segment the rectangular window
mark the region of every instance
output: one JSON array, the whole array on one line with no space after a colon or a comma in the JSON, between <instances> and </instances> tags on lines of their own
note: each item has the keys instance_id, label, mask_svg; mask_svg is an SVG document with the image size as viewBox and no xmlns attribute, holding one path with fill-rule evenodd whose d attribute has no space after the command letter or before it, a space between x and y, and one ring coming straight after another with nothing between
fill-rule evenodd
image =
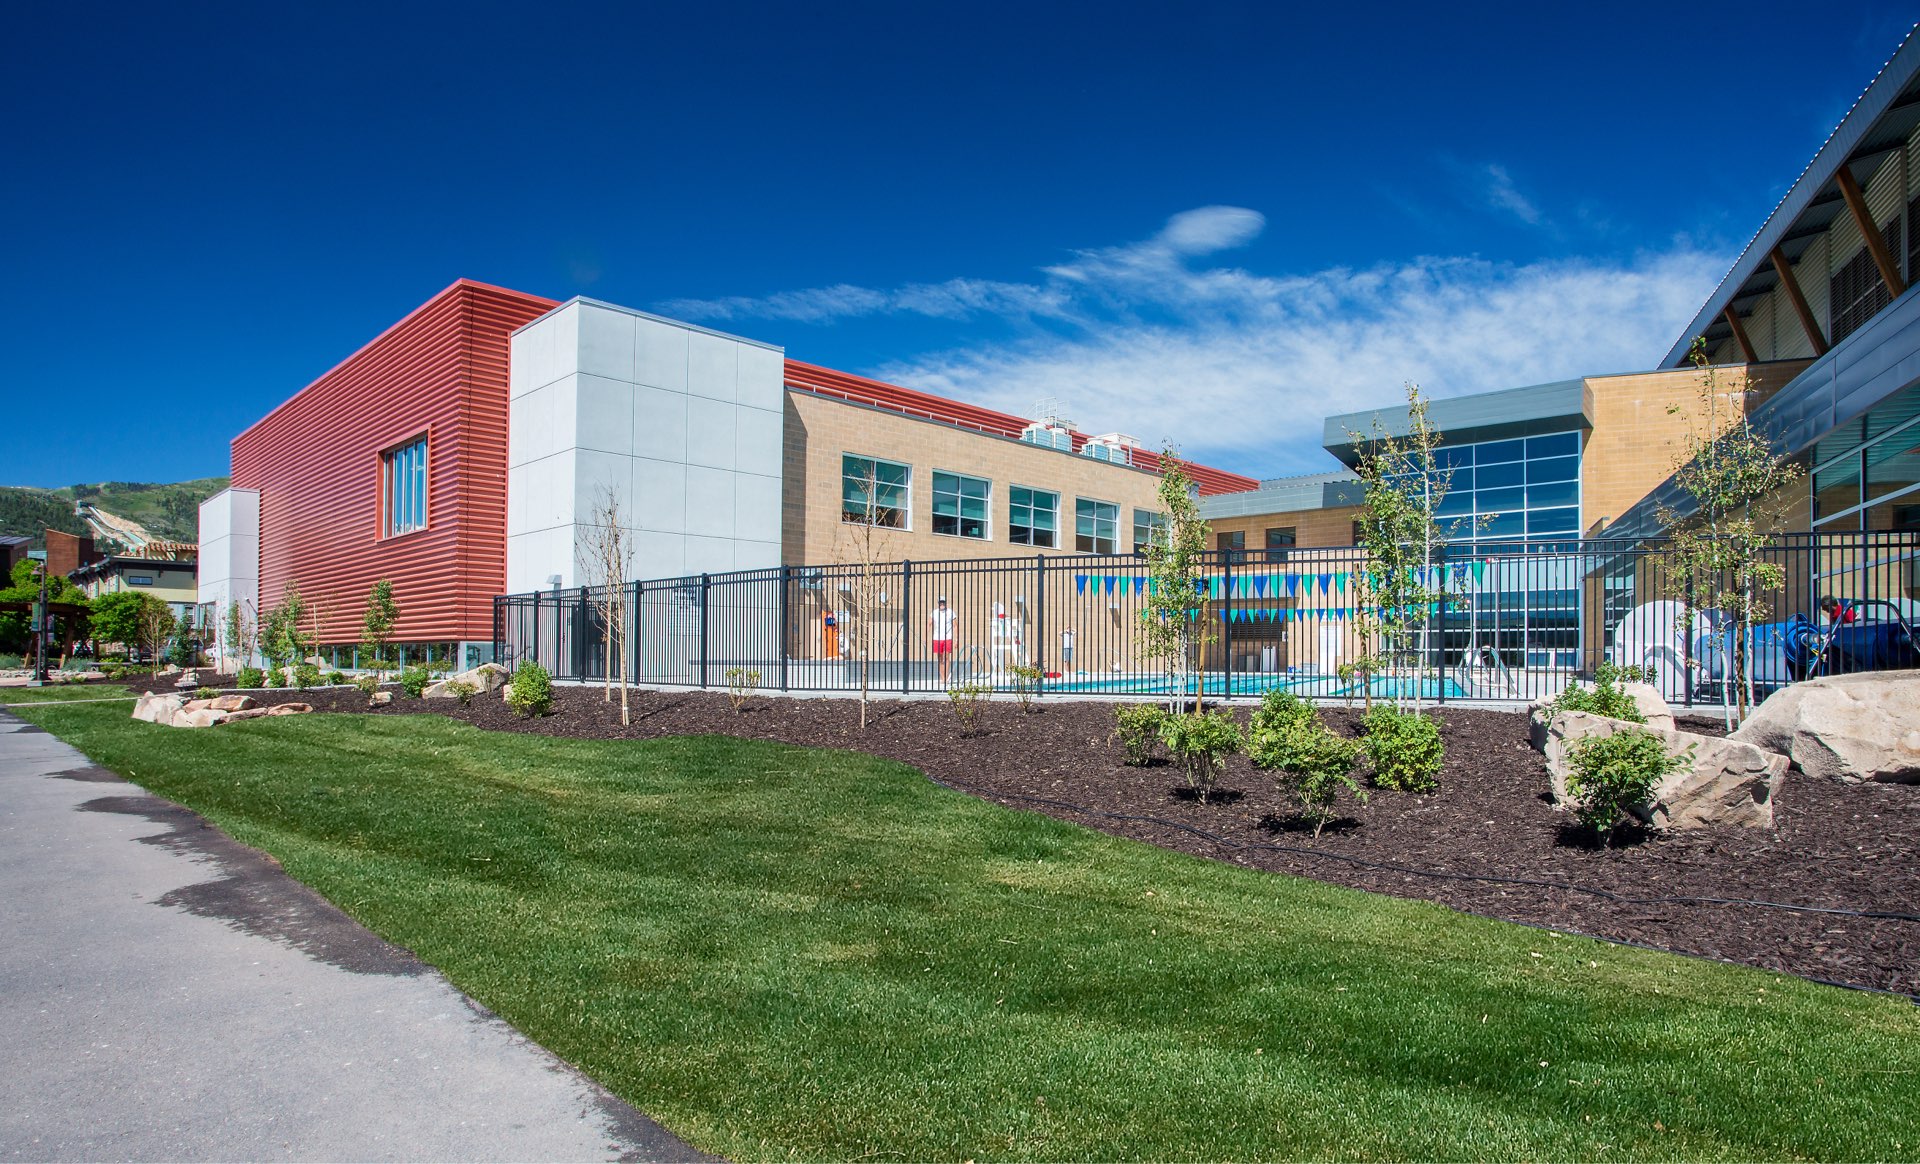
<instances>
[{"instance_id":1,"label":"rectangular window","mask_svg":"<svg viewBox=\"0 0 1920 1164\"><path fill-rule=\"evenodd\" d=\"M842 522L896 529L908 529L911 469L908 465L848 454L843 456L843 493Z\"/></svg>"},{"instance_id":2,"label":"rectangular window","mask_svg":"<svg viewBox=\"0 0 1920 1164\"><path fill-rule=\"evenodd\" d=\"M1157 542L1162 545L1167 545L1168 518L1157 511L1137 509L1133 511L1133 528L1132 549L1135 554L1144 556L1150 544Z\"/></svg>"},{"instance_id":3,"label":"rectangular window","mask_svg":"<svg viewBox=\"0 0 1920 1164\"><path fill-rule=\"evenodd\" d=\"M383 536L391 537L424 529L427 523L427 479L428 451L427 438L423 436L383 454Z\"/></svg>"},{"instance_id":4,"label":"rectangular window","mask_svg":"<svg viewBox=\"0 0 1920 1164\"><path fill-rule=\"evenodd\" d=\"M984 479L936 470L933 474L933 532L981 540L988 539L990 482Z\"/></svg>"},{"instance_id":5,"label":"rectangular window","mask_svg":"<svg viewBox=\"0 0 1920 1164\"><path fill-rule=\"evenodd\" d=\"M1015 544L1046 548L1058 548L1058 523L1059 493L1014 485L1010 487L1009 526L1008 533L1009 541Z\"/></svg>"},{"instance_id":6,"label":"rectangular window","mask_svg":"<svg viewBox=\"0 0 1920 1164\"><path fill-rule=\"evenodd\" d=\"M1224 554L1227 562L1234 564L1245 563L1245 531L1221 531L1216 534L1216 549Z\"/></svg>"},{"instance_id":7,"label":"rectangular window","mask_svg":"<svg viewBox=\"0 0 1920 1164\"><path fill-rule=\"evenodd\" d=\"M1291 548L1297 544L1296 527L1270 527L1265 530L1265 546L1269 549Z\"/></svg>"},{"instance_id":8,"label":"rectangular window","mask_svg":"<svg viewBox=\"0 0 1920 1164\"><path fill-rule=\"evenodd\" d=\"M1076 498L1076 550L1083 553L1111 554L1116 552L1118 513L1118 506L1112 503L1082 498Z\"/></svg>"}]
</instances>

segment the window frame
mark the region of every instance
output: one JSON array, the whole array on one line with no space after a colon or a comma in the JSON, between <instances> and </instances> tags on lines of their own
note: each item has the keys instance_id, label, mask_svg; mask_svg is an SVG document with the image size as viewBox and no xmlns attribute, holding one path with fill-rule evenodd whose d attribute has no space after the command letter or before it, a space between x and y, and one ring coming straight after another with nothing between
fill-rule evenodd
<instances>
[{"instance_id":1,"label":"window frame","mask_svg":"<svg viewBox=\"0 0 1920 1164\"><path fill-rule=\"evenodd\" d=\"M868 524L867 518L848 512L846 491L848 480L847 463L850 459L869 462L873 466L874 498L869 500L869 511L873 516L872 524L874 528L912 532L914 468L912 464L866 454L842 450L840 476L841 488L840 523L857 526ZM883 465L904 470L904 481L896 486L879 481L879 466ZM882 506L877 502L883 483L888 488L899 488L903 494L899 506ZM897 512L900 516L900 524L893 524L877 520L882 511Z\"/></svg>"},{"instance_id":2,"label":"window frame","mask_svg":"<svg viewBox=\"0 0 1920 1164\"><path fill-rule=\"evenodd\" d=\"M392 540L427 531L431 525L431 487L432 442L431 431L427 430L388 446L379 453L379 540ZM417 521L400 522L400 510L403 505L410 511L417 509ZM401 461L417 448L419 454L417 466L407 467ZM409 480L402 484L398 475L405 473Z\"/></svg>"},{"instance_id":3,"label":"window frame","mask_svg":"<svg viewBox=\"0 0 1920 1164\"><path fill-rule=\"evenodd\" d=\"M1167 514L1157 510L1132 507L1132 553L1137 556L1145 556L1149 542L1142 540L1141 536L1143 528L1142 518L1150 519L1144 527L1150 537L1156 531L1166 535L1170 529L1170 520Z\"/></svg>"},{"instance_id":4,"label":"window frame","mask_svg":"<svg viewBox=\"0 0 1920 1164\"><path fill-rule=\"evenodd\" d=\"M1008 494L1008 529L1009 543L1039 549L1061 550L1061 491L1010 483ZM1041 512L1032 502L1033 497L1044 495L1052 499L1050 511L1053 521L1053 528L1045 531L1038 531L1032 520L1034 513ZM1015 491L1026 491L1030 499L1026 509L1029 520L1024 526L1015 519ZM1051 543L1043 545L1031 539L1034 532L1045 532L1052 537ZM1027 531L1028 540L1022 541L1015 532L1023 528Z\"/></svg>"},{"instance_id":5,"label":"window frame","mask_svg":"<svg viewBox=\"0 0 1920 1164\"><path fill-rule=\"evenodd\" d=\"M1094 498L1076 496L1075 520L1075 553L1094 555L1106 554L1117 554L1120 507L1118 503ZM1079 530L1080 508L1083 504L1096 507L1104 506L1111 512L1108 548L1103 550L1098 548L1099 536L1099 510L1094 511L1095 532L1090 539L1094 544L1094 549L1080 549L1080 535Z\"/></svg>"},{"instance_id":6,"label":"window frame","mask_svg":"<svg viewBox=\"0 0 1920 1164\"><path fill-rule=\"evenodd\" d=\"M968 541L989 542L993 540L992 512L994 500L992 478L937 468L931 469L930 494L930 533L939 536L960 538ZM964 532L964 523L968 520L963 510L954 514L957 529L951 533L939 529L941 515L938 510L941 494L940 479L943 475L959 482L974 482L984 486L984 491L979 499L981 503L981 533L976 536ZM964 502L967 498L964 492L954 493L957 501Z\"/></svg>"}]
</instances>

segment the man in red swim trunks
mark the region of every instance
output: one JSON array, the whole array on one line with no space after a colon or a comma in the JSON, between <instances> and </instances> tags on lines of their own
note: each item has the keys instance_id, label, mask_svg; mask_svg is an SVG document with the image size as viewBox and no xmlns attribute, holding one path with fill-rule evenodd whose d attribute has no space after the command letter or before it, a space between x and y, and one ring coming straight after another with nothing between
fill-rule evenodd
<instances>
[{"instance_id":1,"label":"man in red swim trunks","mask_svg":"<svg viewBox=\"0 0 1920 1164\"><path fill-rule=\"evenodd\" d=\"M949 683L957 622L957 615L950 609L946 596L940 596L936 607L931 613L929 619L929 634L931 650L938 667L939 682L944 686Z\"/></svg>"}]
</instances>

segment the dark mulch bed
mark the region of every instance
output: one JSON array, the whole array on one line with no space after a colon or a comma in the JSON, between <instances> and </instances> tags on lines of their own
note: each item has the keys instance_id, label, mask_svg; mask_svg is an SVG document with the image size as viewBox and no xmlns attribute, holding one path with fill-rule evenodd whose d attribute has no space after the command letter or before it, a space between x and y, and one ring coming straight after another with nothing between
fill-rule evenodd
<instances>
[{"instance_id":1,"label":"dark mulch bed","mask_svg":"<svg viewBox=\"0 0 1920 1164\"><path fill-rule=\"evenodd\" d=\"M1847 910L1920 913L1920 786L1841 784L1790 773L1776 799L1775 830L1722 828L1643 837L1615 849L1598 847L1549 804L1544 761L1528 744L1525 714L1449 707L1439 713L1448 756L1440 793L1422 797L1379 791L1314 841L1265 775L1236 757L1211 804L1192 799L1175 767L1128 768L1112 740L1112 704L1046 701L1024 716L1011 699L997 700L980 715L980 735L961 738L955 713L942 701L875 702L864 732L852 699L756 698L738 715L722 693L635 691L633 724L625 727L597 689L559 688L557 715L529 722L511 716L498 695L477 697L470 707L400 698L385 714L433 710L484 728L579 738L647 738L712 732L805 745L856 749L910 764L934 778L991 800L1201 856L1439 904L1476 914L1732 961L1835 982L1920 994L1920 922L1650 899L1682 897L1738 898ZM366 711L359 691L338 689L275 695L333 711ZM1336 729L1357 735L1358 711L1332 706L1321 711ZM1703 718L1681 725L1690 730L1718 730L1718 721Z\"/></svg>"}]
</instances>

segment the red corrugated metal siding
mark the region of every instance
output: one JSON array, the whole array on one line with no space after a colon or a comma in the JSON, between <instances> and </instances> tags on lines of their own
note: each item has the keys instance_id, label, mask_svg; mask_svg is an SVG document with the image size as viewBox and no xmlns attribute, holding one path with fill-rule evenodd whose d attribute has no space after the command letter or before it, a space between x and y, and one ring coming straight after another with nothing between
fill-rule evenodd
<instances>
[{"instance_id":1,"label":"red corrugated metal siding","mask_svg":"<svg viewBox=\"0 0 1920 1164\"><path fill-rule=\"evenodd\" d=\"M317 617L318 639L328 644L357 642L368 591L380 577L392 582L400 614L394 641L415 642L491 639L491 598L504 588L509 333L556 305L549 300L461 279L233 440L232 483L261 493L260 595L263 608L276 604L288 583L297 583ZM386 540L380 530L380 453L423 433L429 439L428 528Z\"/></svg>"},{"instance_id":2,"label":"red corrugated metal siding","mask_svg":"<svg viewBox=\"0 0 1920 1164\"><path fill-rule=\"evenodd\" d=\"M789 387L1016 439L1032 420L896 385L788 359L785 364L785 380ZM1259 480L1188 461L1185 468L1203 496L1258 489ZM1143 451L1133 454L1139 467L1158 472L1161 462L1160 454ZM1075 452L1085 445L1090 435L1076 431L1071 433Z\"/></svg>"}]
</instances>

